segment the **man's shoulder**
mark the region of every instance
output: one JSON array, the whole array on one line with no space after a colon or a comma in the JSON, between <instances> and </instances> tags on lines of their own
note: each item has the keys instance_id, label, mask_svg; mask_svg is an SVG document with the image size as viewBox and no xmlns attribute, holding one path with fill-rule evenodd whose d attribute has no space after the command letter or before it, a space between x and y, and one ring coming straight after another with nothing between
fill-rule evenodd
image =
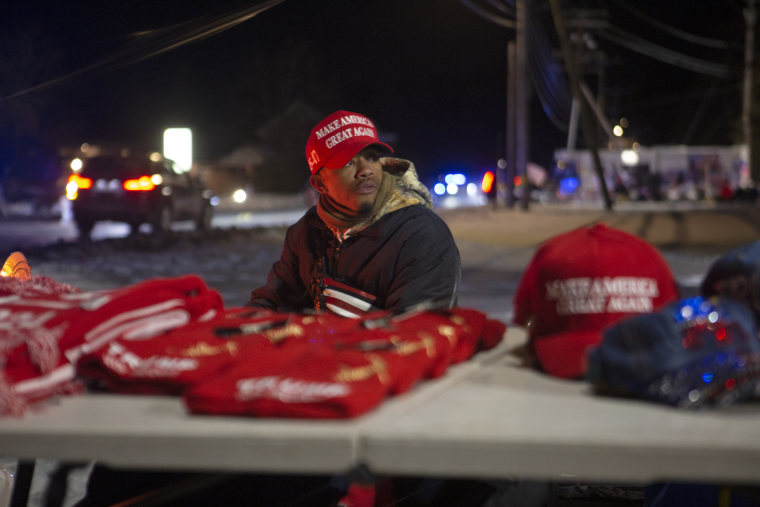
<instances>
[{"instance_id":1,"label":"man's shoulder","mask_svg":"<svg viewBox=\"0 0 760 507\"><path fill-rule=\"evenodd\" d=\"M297 221L288 227L288 235L296 235L300 236L306 234L312 234L317 231L321 231L325 228L316 211L316 207L314 206L306 211Z\"/></svg>"},{"instance_id":2,"label":"man's shoulder","mask_svg":"<svg viewBox=\"0 0 760 507\"><path fill-rule=\"evenodd\" d=\"M395 226L404 229L412 229L431 234L441 230L449 230L447 225L443 219L431 209L421 204L415 204L392 212L383 217L388 225Z\"/></svg>"},{"instance_id":3,"label":"man's shoulder","mask_svg":"<svg viewBox=\"0 0 760 507\"><path fill-rule=\"evenodd\" d=\"M389 214L391 216L398 213L397 218L402 218L406 220L412 219L429 220L443 223L443 219L432 209L422 204L414 204L395 211Z\"/></svg>"}]
</instances>

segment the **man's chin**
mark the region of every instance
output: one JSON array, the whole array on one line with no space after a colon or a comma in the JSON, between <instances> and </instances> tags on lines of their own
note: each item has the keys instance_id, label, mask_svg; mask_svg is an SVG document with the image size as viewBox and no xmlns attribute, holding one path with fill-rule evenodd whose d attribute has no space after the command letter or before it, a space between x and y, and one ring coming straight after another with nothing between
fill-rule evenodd
<instances>
[{"instance_id":1,"label":"man's chin","mask_svg":"<svg viewBox=\"0 0 760 507\"><path fill-rule=\"evenodd\" d=\"M363 202L359 204L358 214L362 216L366 216L370 214L371 213L374 206L374 202Z\"/></svg>"}]
</instances>

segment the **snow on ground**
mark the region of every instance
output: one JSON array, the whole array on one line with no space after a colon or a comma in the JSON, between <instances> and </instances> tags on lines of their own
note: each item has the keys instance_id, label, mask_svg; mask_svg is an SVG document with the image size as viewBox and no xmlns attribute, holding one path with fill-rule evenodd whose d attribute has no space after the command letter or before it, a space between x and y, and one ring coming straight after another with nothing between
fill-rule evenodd
<instances>
[{"instance_id":1,"label":"snow on ground","mask_svg":"<svg viewBox=\"0 0 760 507\"><path fill-rule=\"evenodd\" d=\"M522 273L538 244L555 235L600 220L646 239L661 250L686 295L693 295L712 261L720 254L737 245L760 237L758 226L760 219L757 208L730 210L652 208L624 209L612 213L596 208L584 209L535 206L530 210L493 210L487 207L438 211L451 228L461 253L463 269L459 306L481 309L494 318L510 323L512 299ZM219 222L214 230L202 234L188 229L177 229L165 234L140 233L132 236L101 238L88 243L67 239L43 246L32 246L25 250L34 275L44 275L86 290L106 289L124 286L151 278L195 274L203 278L210 287L219 291L227 307L245 304L251 290L263 284L273 262L279 257L287 223L239 226L229 217L242 216L233 214ZM287 215L290 224L300 216L302 209Z\"/></svg>"},{"instance_id":2,"label":"snow on ground","mask_svg":"<svg viewBox=\"0 0 760 507\"><path fill-rule=\"evenodd\" d=\"M25 250L33 275L50 277L61 283L67 283L84 290L98 290L126 286L151 278L180 276L187 274L197 274L212 288L220 292L226 306L238 306L245 303L251 290L263 284L273 262L279 257L286 227L273 227L216 229L210 232L176 231L161 235L145 234L99 240L90 243L64 242ZM508 320L511 301L522 268L532 254L532 248L519 248L512 250L483 246L475 242L465 240L459 244L464 264L460 296L460 306L479 308L497 318Z\"/></svg>"},{"instance_id":3,"label":"snow on ground","mask_svg":"<svg viewBox=\"0 0 760 507\"><path fill-rule=\"evenodd\" d=\"M122 287L153 278L166 278L190 274L201 276L208 286L219 291L226 306L240 306L246 302L249 292L263 283L271 265L279 255L285 230L284 226L275 228L218 229L205 233L189 231L172 232L160 235L140 234L119 238L112 238L86 243L70 242L34 248L25 252L34 275L48 276L62 283L67 283L84 290L95 290Z\"/></svg>"}]
</instances>

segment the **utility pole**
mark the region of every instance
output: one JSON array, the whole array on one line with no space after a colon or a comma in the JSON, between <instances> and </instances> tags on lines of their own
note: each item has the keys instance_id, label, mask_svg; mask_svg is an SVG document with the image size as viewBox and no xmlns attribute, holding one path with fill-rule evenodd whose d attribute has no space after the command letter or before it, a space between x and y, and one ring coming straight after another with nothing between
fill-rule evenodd
<instances>
[{"instance_id":1,"label":"utility pole","mask_svg":"<svg viewBox=\"0 0 760 507\"><path fill-rule=\"evenodd\" d=\"M523 190L521 198L521 207L527 211L529 204L529 187L527 175L527 151L528 139L527 102L528 102L526 69L527 55L527 11L526 0L516 0L515 74L516 78L515 87L515 112L516 118L515 141L515 173L521 176L523 183Z\"/></svg>"},{"instance_id":2,"label":"utility pole","mask_svg":"<svg viewBox=\"0 0 760 507\"><path fill-rule=\"evenodd\" d=\"M514 180L516 173L515 133L517 126L517 118L515 105L516 97L515 85L517 80L515 41L509 41L507 45L507 98L506 155L505 159L506 163L505 173L506 195L506 207L510 209L514 207L515 202L514 185Z\"/></svg>"},{"instance_id":3,"label":"utility pole","mask_svg":"<svg viewBox=\"0 0 760 507\"><path fill-rule=\"evenodd\" d=\"M470 5L469 1L461 0L475 12L498 24L515 30L515 40L507 42L507 72L506 93L507 97L506 124L506 156L498 166L496 180L497 184L504 179L499 176L505 176L506 191L505 202L507 208L513 208L516 202L514 183L517 176L523 180L523 192L520 200L523 208L528 209L530 195L528 190L527 165L529 137L528 114L527 42L528 11L527 0L514 0L515 21L485 13L479 8Z\"/></svg>"},{"instance_id":4,"label":"utility pole","mask_svg":"<svg viewBox=\"0 0 760 507\"><path fill-rule=\"evenodd\" d=\"M754 53L754 37L756 22L756 13L755 0L747 0L747 6L744 10L744 15L746 27L744 63L743 100L742 119L744 136L747 152L747 163L752 181L756 186L760 181L760 165L754 162L753 149L752 106L753 98L753 75Z\"/></svg>"},{"instance_id":5,"label":"utility pole","mask_svg":"<svg viewBox=\"0 0 760 507\"><path fill-rule=\"evenodd\" d=\"M604 172L598 152L596 130L594 122L589 113L591 105L587 103L582 90L579 73L576 65L575 56L565 27L564 20L559 4L559 0L549 0L554 21L561 47L563 56L573 95L580 108L580 120L584 138L592 157L604 203L606 209L612 210L612 201L609 194L604 176Z\"/></svg>"}]
</instances>

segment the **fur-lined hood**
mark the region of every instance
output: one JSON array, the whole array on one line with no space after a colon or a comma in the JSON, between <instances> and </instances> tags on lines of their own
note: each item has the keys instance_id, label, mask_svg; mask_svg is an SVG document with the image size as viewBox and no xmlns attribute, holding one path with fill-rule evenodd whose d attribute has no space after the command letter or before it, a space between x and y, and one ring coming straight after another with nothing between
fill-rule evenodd
<instances>
[{"instance_id":1,"label":"fur-lined hood","mask_svg":"<svg viewBox=\"0 0 760 507\"><path fill-rule=\"evenodd\" d=\"M396 188L402 196L411 199L418 200L428 208L432 208L433 201L429 190L420 182L414 165L411 161L399 158L385 157L380 159L384 171L398 178L396 184ZM393 208L398 210L398 207Z\"/></svg>"}]
</instances>

